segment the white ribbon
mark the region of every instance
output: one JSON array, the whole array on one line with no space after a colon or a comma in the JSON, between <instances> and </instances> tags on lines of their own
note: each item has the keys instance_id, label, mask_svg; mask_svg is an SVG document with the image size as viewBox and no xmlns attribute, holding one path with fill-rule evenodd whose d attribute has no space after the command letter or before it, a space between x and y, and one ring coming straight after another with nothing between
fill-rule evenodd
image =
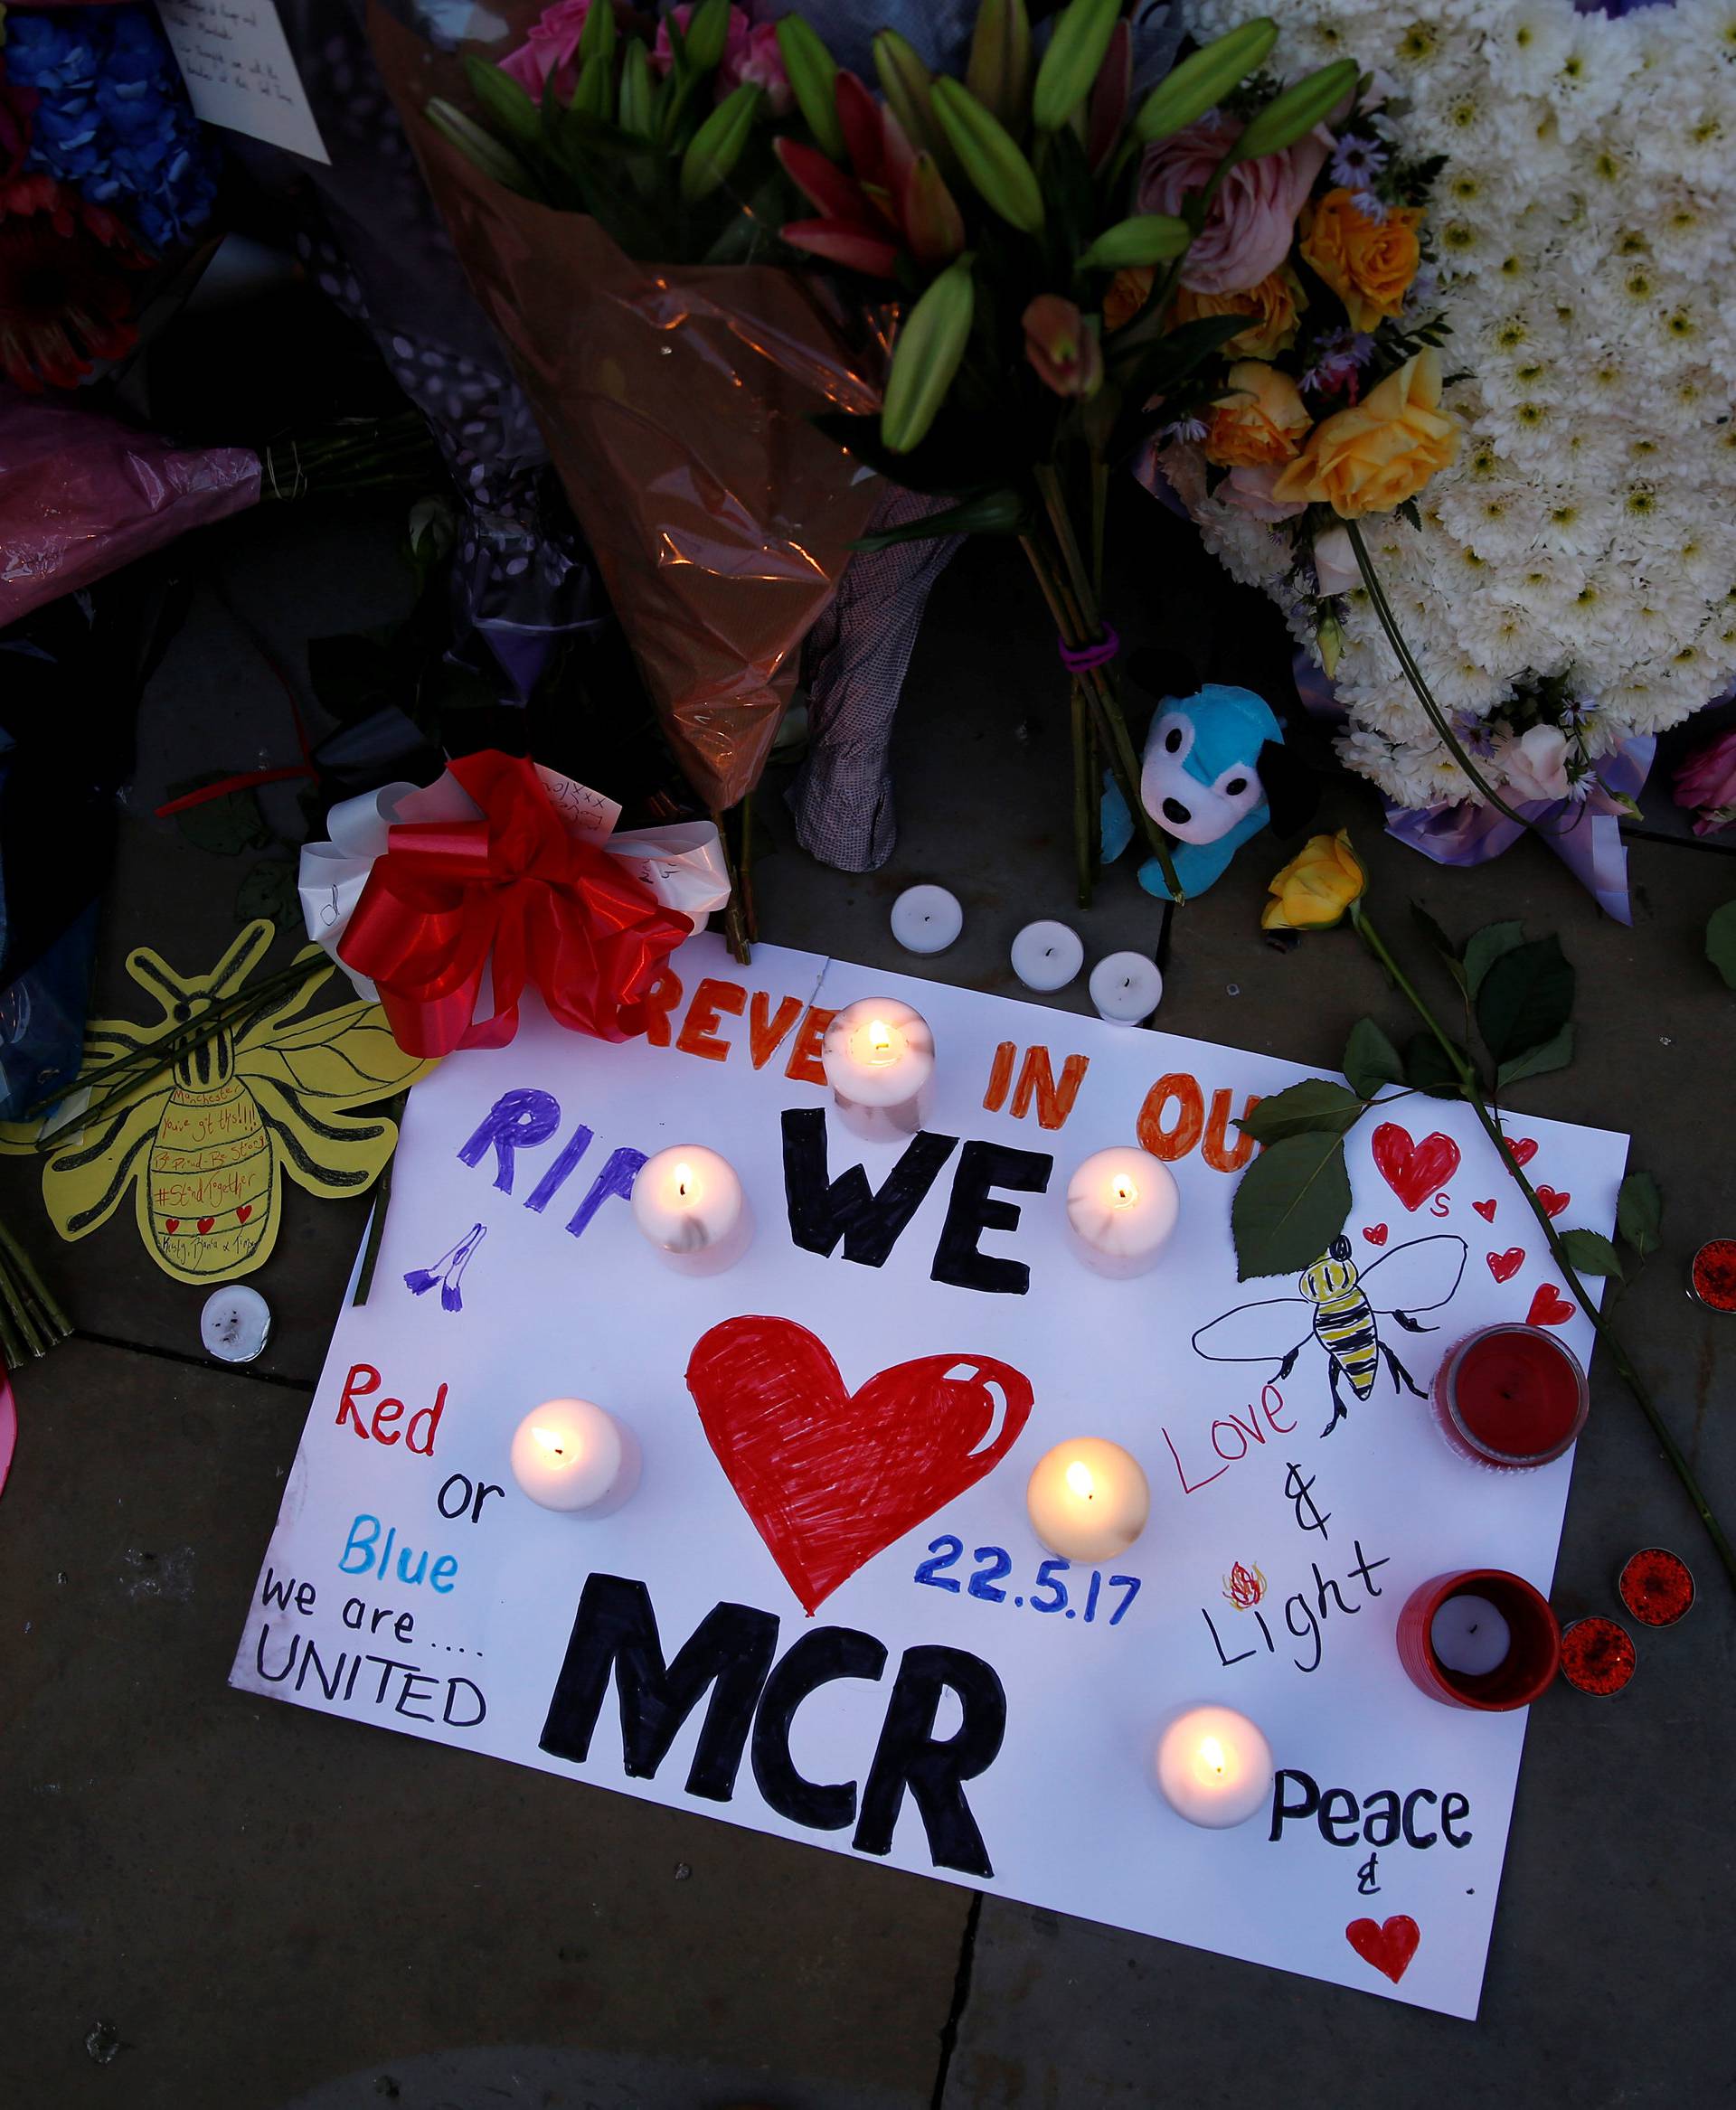
<instances>
[{"instance_id":1,"label":"white ribbon","mask_svg":"<svg viewBox=\"0 0 1736 2110\"><path fill-rule=\"evenodd\" d=\"M401 781L336 804L328 814L329 840L305 844L300 852L298 888L308 937L326 950L365 1001L378 1001L374 984L340 960L337 949L375 859L388 850L390 827L405 823L471 821L482 817L480 809L448 772L424 788ZM622 862L653 892L660 905L686 917L695 932L729 897L730 885L717 828L711 822L693 822L615 834L619 805L540 764L537 770L570 835L595 842Z\"/></svg>"}]
</instances>

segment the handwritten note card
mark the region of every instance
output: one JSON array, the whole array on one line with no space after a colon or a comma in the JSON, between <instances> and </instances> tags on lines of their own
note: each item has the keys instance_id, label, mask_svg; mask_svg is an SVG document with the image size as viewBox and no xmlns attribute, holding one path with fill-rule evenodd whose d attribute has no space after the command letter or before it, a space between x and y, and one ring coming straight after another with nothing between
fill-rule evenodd
<instances>
[{"instance_id":1,"label":"handwritten note card","mask_svg":"<svg viewBox=\"0 0 1736 2110\"><path fill-rule=\"evenodd\" d=\"M198 118L329 165L329 159L272 0L157 0L158 11Z\"/></svg>"},{"instance_id":2,"label":"handwritten note card","mask_svg":"<svg viewBox=\"0 0 1736 2110\"><path fill-rule=\"evenodd\" d=\"M1438 1705L1406 1680L1394 1646L1399 1608L1430 1577L1487 1565L1549 1588L1572 1460L1521 1474L1485 1472L1447 1450L1423 1399L1444 1351L1477 1326L1532 1317L1590 1361L1591 1337L1493 1148L1465 1107L1408 1097L1352 1136L1349 1243L1370 1353L1319 1322L1317 1272L1239 1285L1228 1224L1236 1175L1253 1153L1234 1118L1306 1073L1286 1062L762 946L742 969L706 936L673 956L646 1039L611 1046L526 1015L511 1046L452 1056L410 1096L371 1297L341 1315L231 1672L241 1688L861 1857L1465 2017L1477 2012L1525 1721ZM833 1012L874 992L914 1003L935 1031L934 1101L913 1138L864 1143L835 1119L816 1057ZM574 1394L604 1404L638 1436L644 1479L626 1506L598 1521L546 1512L518 1491L507 1458L514 1426L537 1402ZM741 1173L758 1230L737 1266L701 1278L667 1269L638 1233L626 1199L646 1155L689 1141L719 1150ZM1181 1225L1155 1273L1118 1282L1082 1267L1065 1235L1067 1180L1087 1154L1137 1140L1172 1169ZM1027 1521L1026 1478L1052 1445L1108 1436L1141 1460L1153 1493L1148 1528L1118 1559L1052 1558ZM1279 1768L1268 1807L1232 1831L1195 1829L1156 1792L1154 1750L1168 1719L1202 1700L1236 1707L1261 1725ZM1525 1116L1507 1140L1580 1225L1608 1233L1626 1152L1622 1137Z\"/></svg>"}]
</instances>

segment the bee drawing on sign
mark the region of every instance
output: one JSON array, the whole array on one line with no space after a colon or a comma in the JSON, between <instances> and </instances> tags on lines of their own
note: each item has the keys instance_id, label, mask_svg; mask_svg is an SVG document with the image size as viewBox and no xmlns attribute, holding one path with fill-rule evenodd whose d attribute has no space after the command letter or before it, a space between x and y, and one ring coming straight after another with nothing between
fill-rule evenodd
<instances>
[{"instance_id":1,"label":"bee drawing on sign","mask_svg":"<svg viewBox=\"0 0 1736 2110\"><path fill-rule=\"evenodd\" d=\"M43 1198L61 1237L80 1239L107 1220L132 1189L139 1232L160 1267L182 1281L232 1280L263 1263L277 1236L283 1175L318 1195L357 1194L370 1185L396 1143L396 1122L384 1114L357 1117L349 1109L390 1097L431 1066L399 1050L377 1005L355 1002L298 1019L331 970L268 991L251 1009L237 999L276 932L263 918L247 926L210 973L182 976L148 948L137 947L127 958L127 974L161 1009L156 1023L91 1020L84 1041L87 1066L139 1058L136 1081L90 1107L90 1088L75 1087L46 1119L0 1127L0 1151L35 1151L44 1127L59 1137L44 1152ZM224 1023L154 1072L144 1059L152 1044L225 1003L231 1007Z\"/></svg>"},{"instance_id":2,"label":"bee drawing on sign","mask_svg":"<svg viewBox=\"0 0 1736 2110\"><path fill-rule=\"evenodd\" d=\"M1343 1236L1297 1278L1297 1295L1241 1305L1200 1328L1193 1336L1194 1351L1208 1361L1276 1362L1275 1382L1288 1377L1311 1340L1326 1353L1334 1412L1322 1435L1328 1434L1348 1413L1341 1380L1360 1404L1370 1399L1384 1360L1396 1393L1401 1388L1425 1399L1381 1330L1388 1322L1411 1334L1437 1330L1419 1323L1413 1314L1444 1306L1456 1293L1466 1264L1467 1244L1455 1235L1437 1234L1395 1248L1362 1270L1353 1261L1351 1241Z\"/></svg>"}]
</instances>

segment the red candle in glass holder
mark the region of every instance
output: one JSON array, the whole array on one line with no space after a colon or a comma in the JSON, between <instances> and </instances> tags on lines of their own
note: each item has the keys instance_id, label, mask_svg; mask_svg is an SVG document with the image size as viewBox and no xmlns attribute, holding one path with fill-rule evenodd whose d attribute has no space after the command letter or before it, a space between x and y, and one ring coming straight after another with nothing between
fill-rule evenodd
<instances>
[{"instance_id":1,"label":"red candle in glass holder","mask_svg":"<svg viewBox=\"0 0 1736 2110\"><path fill-rule=\"evenodd\" d=\"M1632 1639L1616 1620L1592 1615L1570 1623L1561 1634L1561 1670L1566 1681L1577 1690L1591 1696L1609 1697L1623 1691L1637 1669L1637 1652Z\"/></svg>"},{"instance_id":2,"label":"red candle in glass holder","mask_svg":"<svg viewBox=\"0 0 1736 2110\"><path fill-rule=\"evenodd\" d=\"M1495 1471L1527 1470L1545 1465L1564 1455L1580 1435L1589 1409L1589 1391L1583 1370L1571 1350L1545 1330L1520 1323L1489 1327L1463 1340L1442 1360L1430 1397L1434 1418L1449 1446L1461 1455Z\"/></svg>"},{"instance_id":3,"label":"red candle in glass holder","mask_svg":"<svg viewBox=\"0 0 1736 2110\"><path fill-rule=\"evenodd\" d=\"M1692 1292L1698 1301L1709 1309L1726 1315L1736 1313L1736 1240L1722 1239L1703 1244L1694 1256L1690 1277Z\"/></svg>"},{"instance_id":4,"label":"red candle in glass holder","mask_svg":"<svg viewBox=\"0 0 1736 2110\"><path fill-rule=\"evenodd\" d=\"M1624 1606L1633 1617L1647 1626L1660 1628L1675 1624L1691 1607L1695 1595L1693 1575L1677 1555L1660 1548L1647 1548L1632 1555L1621 1568L1617 1587Z\"/></svg>"},{"instance_id":5,"label":"red candle in glass holder","mask_svg":"<svg viewBox=\"0 0 1736 2110\"><path fill-rule=\"evenodd\" d=\"M1436 1577L1414 1589L1401 1613L1397 1631L1398 1653L1408 1676L1421 1691L1440 1703L1479 1711L1505 1711L1530 1704L1549 1686L1561 1664L1559 1625L1545 1598L1526 1580L1505 1570L1467 1570ZM1477 1674L1456 1671L1442 1663L1433 1642L1434 1619L1448 1598L1472 1596L1492 1606L1507 1625L1509 1641L1506 1655L1490 1670Z\"/></svg>"}]
</instances>

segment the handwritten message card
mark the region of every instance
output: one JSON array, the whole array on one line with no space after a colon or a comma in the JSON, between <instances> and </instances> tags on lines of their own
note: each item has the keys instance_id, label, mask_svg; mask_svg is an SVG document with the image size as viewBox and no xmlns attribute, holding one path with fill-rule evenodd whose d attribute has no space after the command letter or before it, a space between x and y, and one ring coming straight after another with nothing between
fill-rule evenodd
<instances>
[{"instance_id":1,"label":"handwritten message card","mask_svg":"<svg viewBox=\"0 0 1736 2110\"><path fill-rule=\"evenodd\" d=\"M1592 1334L1468 1110L1414 1096L1362 1124L1349 1144L1355 1207L1332 1280L1342 1320L1354 1273L1373 1344L1347 1343L1318 1314L1320 1270L1239 1285L1228 1224L1235 1173L1252 1154L1233 1118L1306 1073L1278 1060L764 947L746 969L704 936L674 956L648 1039L608 1046L527 1015L510 1047L453 1056L411 1094L369 1302L342 1314L231 1673L241 1688L855 1855L1466 2017L1476 2012L1524 1729L1524 1715L1466 1712L1427 1699L1400 1669L1396 1615L1418 1584L1451 1569L1501 1567L1548 1590L1571 1464L1492 1474L1448 1451L1421 1399L1446 1349L1481 1324L1534 1317L1589 1361ZM831 1014L872 992L914 1003L935 1032L934 1098L915 1137L864 1142L837 1121L817 1059ZM537 1402L573 1395L602 1404L638 1437L644 1476L631 1500L601 1520L548 1512L520 1493L507 1461L514 1428ZM740 1173L758 1229L737 1266L701 1278L673 1272L637 1231L626 1197L646 1156L684 1142L719 1151ZM1151 1522L1119 1559L1068 1562L1037 1542L1024 1508L1030 1469L1056 1443L1109 1437L1139 1459L1152 1485ZM1089 1154L1137 1140L1171 1166L1181 1222L1155 1272L1119 1282L1084 1268L1065 1235L1067 1180ZM1157 1794L1153 1757L1165 1724L1195 1701L1238 1708L1264 1729L1278 1772L1269 1805L1232 1831L1196 1829ZM1508 1137L1578 1224L1610 1230L1624 1139L1525 1116Z\"/></svg>"},{"instance_id":2,"label":"handwritten message card","mask_svg":"<svg viewBox=\"0 0 1736 2110\"><path fill-rule=\"evenodd\" d=\"M158 12L198 118L327 165L330 161L272 0L157 0Z\"/></svg>"}]
</instances>

